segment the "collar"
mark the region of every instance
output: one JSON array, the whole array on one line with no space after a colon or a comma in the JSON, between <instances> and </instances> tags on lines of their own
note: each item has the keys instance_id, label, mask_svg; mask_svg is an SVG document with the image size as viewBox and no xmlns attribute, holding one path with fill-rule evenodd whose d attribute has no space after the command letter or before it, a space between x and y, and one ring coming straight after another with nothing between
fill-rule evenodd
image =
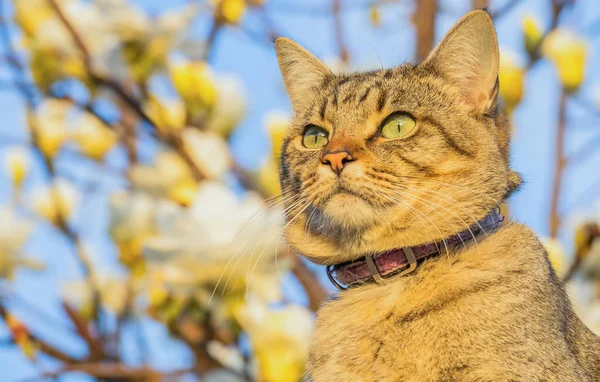
<instances>
[{"instance_id":1,"label":"collar","mask_svg":"<svg viewBox=\"0 0 600 382\"><path fill-rule=\"evenodd\" d=\"M445 252L447 247L455 249L466 244L468 241L475 240L475 236L498 228L505 219L500 214L499 208L495 208L484 218L468 229L452 236L441 242L436 242L410 247L401 248L378 254L368 255L358 260L334 265L327 266L326 271L330 280L338 289L342 290L372 282L384 284L392 277L405 275L414 271L424 259L437 256Z\"/></svg>"}]
</instances>

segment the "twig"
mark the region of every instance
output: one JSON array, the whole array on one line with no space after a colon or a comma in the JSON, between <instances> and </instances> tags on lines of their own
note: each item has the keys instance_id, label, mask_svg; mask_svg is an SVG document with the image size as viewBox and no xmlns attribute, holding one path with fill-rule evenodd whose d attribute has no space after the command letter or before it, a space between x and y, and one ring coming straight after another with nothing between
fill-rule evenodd
<instances>
[{"instance_id":1,"label":"twig","mask_svg":"<svg viewBox=\"0 0 600 382\"><path fill-rule=\"evenodd\" d=\"M293 259L293 264L292 271L307 293L311 310L316 311L319 309L322 303L327 298L327 293L314 274L304 263L298 255L292 251L288 251L288 255Z\"/></svg>"},{"instance_id":2,"label":"twig","mask_svg":"<svg viewBox=\"0 0 600 382\"><path fill-rule=\"evenodd\" d=\"M53 346L40 339L32 333L28 331L28 336L29 340L33 343L38 350L48 355L53 358L66 363L72 363L79 362L79 360L67 354ZM0 301L0 317L6 322L9 313Z\"/></svg>"},{"instance_id":3,"label":"twig","mask_svg":"<svg viewBox=\"0 0 600 382\"><path fill-rule=\"evenodd\" d=\"M418 0L416 4L415 12L413 16L413 21L415 25L416 29L417 42L416 57L417 62L421 62L428 56L434 45L435 25L435 19L437 8L437 4L436 0Z\"/></svg>"},{"instance_id":4,"label":"twig","mask_svg":"<svg viewBox=\"0 0 600 382\"><path fill-rule=\"evenodd\" d=\"M191 373L194 370L188 369L178 370L170 372L160 372L148 367L135 367L126 365L122 363L110 362L88 362L84 363L80 363L67 365L57 371L45 373L41 378L54 378L66 373L75 372L81 372L97 378L108 379L115 379L119 378L128 380L157 381L162 381L166 378L172 378Z\"/></svg>"},{"instance_id":5,"label":"twig","mask_svg":"<svg viewBox=\"0 0 600 382\"><path fill-rule=\"evenodd\" d=\"M475 9L487 9L489 5L489 1L487 0L472 0L472 8Z\"/></svg>"},{"instance_id":6,"label":"twig","mask_svg":"<svg viewBox=\"0 0 600 382\"><path fill-rule=\"evenodd\" d=\"M565 157L564 147L566 124L566 116L567 94L565 90L563 89L560 96L555 148L554 156L555 160L555 166L551 200L550 221L549 220L550 232L550 237L556 238L561 221L561 217L558 211L561 191L562 179L564 171L567 161Z\"/></svg>"},{"instance_id":7,"label":"twig","mask_svg":"<svg viewBox=\"0 0 600 382\"><path fill-rule=\"evenodd\" d=\"M215 42L224 24L216 18L214 18L206 43L205 48L203 54L203 60L210 61L214 49Z\"/></svg>"},{"instance_id":8,"label":"twig","mask_svg":"<svg viewBox=\"0 0 600 382\"><path fill-rule=\"evenodd\" d=\"M569 281L574 275L582 264L583 260L587 255L591 249L593 243L596 239L600 237L600 227L598 223L593 222L585 224L582 228L585 232L586 242L584 243L580 243L575 254L575 258L573 262L568 270L563 277L562 281L565 283Z\"/></svg>"},{"instance_id":9,"label":"twig","mask_svg":"<svg viewBox=\"0 0 600 382\"><path fill-rule=\"evenodd\" d=\"M336 43L338 48L341 61L345 64L349 62L349 52L346 44L344 39L342 17L342 7L341 0L332 0L331 8L333 17L334 25L334 32Z\"/></svg>"}]
</instances>

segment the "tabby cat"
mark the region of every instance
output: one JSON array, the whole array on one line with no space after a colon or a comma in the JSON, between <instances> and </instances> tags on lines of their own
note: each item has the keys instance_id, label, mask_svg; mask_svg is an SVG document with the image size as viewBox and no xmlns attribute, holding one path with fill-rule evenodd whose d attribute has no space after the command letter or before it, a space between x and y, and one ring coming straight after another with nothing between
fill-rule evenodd
<instances>
[{"instance_id":1,"label":"tabby cat","mask_svg":"<svg viewBox=\"0 0 600 382\"><path fill-rule=\"evenodd\" d=\"M417 65L405 64L391 69L336 75L307 51L287 38L276 40L277 59L296 115L283 143L280 176L289 212L286 233L289 243L306 258L326 266L332 282L345 289L319 310L307 368L307 378L314 381L599 381L600 377L600 340L575 316L563 286L550 266L546 252L530 228L515 222L500 223L495 208L522 184L520 176L509 168L509 123L498 107L498 46L493 22L485 10L469 12L453 27L425 61Z\"/></svg>"}]
</instances>

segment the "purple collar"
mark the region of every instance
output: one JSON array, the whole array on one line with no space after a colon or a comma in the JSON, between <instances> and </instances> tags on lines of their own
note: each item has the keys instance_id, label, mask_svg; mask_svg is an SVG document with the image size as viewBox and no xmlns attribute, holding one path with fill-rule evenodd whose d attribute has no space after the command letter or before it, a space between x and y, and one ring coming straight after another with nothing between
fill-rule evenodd
<instances>
[{"instance_id":1,"label":"purple collar","mask_svg":"<svg viewBox=\"0 0 600 382\"><path fill-rule=\"evenodd\" d=\"M483 219L468 230L463 231L445 240L445 246L442 241L410 247L395 249L388 252L366 256L358 260L326 267L327 274L330 280L337 288L341 290L371 282L375 282L379 284L385 284L390 277L405 275L415 270L419 264L419 260L433 257L445 252L446 247L455 249L474 239L475 235L493 230L500 226L505 218L499 214L499 209L495 208Z\"/></svg>"}]
</instances>

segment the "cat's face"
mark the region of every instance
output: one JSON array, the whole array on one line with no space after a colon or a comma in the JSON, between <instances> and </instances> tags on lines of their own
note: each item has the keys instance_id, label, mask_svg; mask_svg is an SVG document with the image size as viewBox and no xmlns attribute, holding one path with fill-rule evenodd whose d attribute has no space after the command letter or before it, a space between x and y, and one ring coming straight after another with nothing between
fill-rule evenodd
<instances>
[{"instance_id":1,"label":"cat's face","mask_svg":"<svg viewBox=\"0 0 600 382\"><path fill-rule=\"evenodd\" d=\"M487 12L475 11L464 17L448 34L428 60L417 66L405 65L392 69L345 75L334 75L308 52L289 40L279 39L277 43L278 58L296 115L283 144L280 177L287 208L286 235L292 246L313 261L330 264L400 247L441 240L474 224L499 203L520 181L518 175L509 169L507 157L508 126L496 106L498 55L495 33Z\"/></svg>"}]
</instances>

